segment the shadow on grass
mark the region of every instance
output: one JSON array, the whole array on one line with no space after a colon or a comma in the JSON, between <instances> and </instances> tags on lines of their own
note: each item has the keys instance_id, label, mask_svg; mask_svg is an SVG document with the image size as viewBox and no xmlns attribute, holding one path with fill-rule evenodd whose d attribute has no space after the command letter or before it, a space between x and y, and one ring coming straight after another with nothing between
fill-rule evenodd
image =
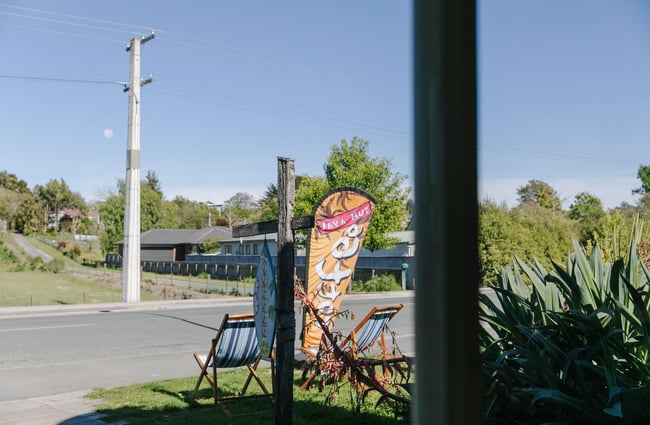
<instances>
[{"instance_id":1,"label":"shadow on grass","mask_svg":"<svg viewBox=\"0 0 650 425\"><path fill-rule=\"evenodd\" d=\"M211 389L207 387L201 389L196 400L193 396L191 381L186 382L186 386L180 391L166 380L159 383L144 384L131 393L125 392L119 395L119 401L115 402L109 400L109 405L103 401L96 409L96 413L101 415L101 422L108 424L115 423L132 425L157 424L206 424L225 423L233 425L275 424L275 410L273 405L266 397L234 399L227 401L227 407L233 416L228 416L221 407L213 402ZM409 421L394 416L381 407L376 408L373 402L367 403L360 413L353 413L349 407L344 405L347 394L342 391L338 405L325 406L325 394L315 390L299 392L297 385L294 389L293 424L300 425L320 425L352 422L356 425L379 425L399 423L405 423ZM91 397L103 399L113 397L114 390L95 390ZM76 423L74 417L58 425Z\"/></svg>"}]
</instances>

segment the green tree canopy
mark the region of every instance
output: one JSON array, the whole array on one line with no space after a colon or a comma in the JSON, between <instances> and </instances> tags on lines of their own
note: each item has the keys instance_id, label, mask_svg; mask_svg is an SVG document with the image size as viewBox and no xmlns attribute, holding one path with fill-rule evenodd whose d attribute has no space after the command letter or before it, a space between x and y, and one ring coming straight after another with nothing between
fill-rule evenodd
<instances>
[{"instance_id":1,"label":"green tree canopy","mask_svg":"<svg viewBox=\"0 0 650 425\"><path fill-rule=\"evenodd\" d=\"M258 201L258 206L260 209L260 220L265 221L273 220L278 218L278 189L276 184L270 183L267 187L263 195Z\"/></svg>"},{"instance_id":2,"label":"green tree canopy","mask_svg":"<svg viewBox=\"0 0 650 425\"><path fill-rule=\"evenodd\" d=\"M641 187L633 190L631 193L644 195L650 193L650 165L640 165L637 173L637 177L641 182Z\"/></svg>"},{"instance_id":3,"label":"green tree canopy","mask_svg":"<svg viewBox=\"0 0 650 425\"><path fill-rule=\"evenodd\" d=\"M118 188L117 192L113 192L108 194L99 207L99 213L100 219L104 226L104 229L100 236L100 245L104 254L114 251L114 245L124 238L124 219L125 207L124 180L118 182Z\"/></svg>"},{"instance_id":4,"label":"green tree canopy","mask_svg":"<svg viewBox=\"0 0 650 425\"><path fill-rule=\"evenodd\" d=\"M517 193L520 206L533 204L554 211L561 211L561 201L556 191L547 183L543 181L534 179L528 181L526 185L521 186L517 189Z\"/></svg>"},{"instance_id":5,"label":"green tree canopy","mask_svg":"<svg viewBox=\"0 0 650 425\"><path fill-rule=\"evenodd\" d=\"M177 195L171 202L175 207L178 218L178 228L191 229L198 229L208 226L208 218L216 218L216 211L211 211L207 205L178 196Z\"/></svg>"},{"instance_id":6,"label":"green tree canopy","mask_svg":"<svg viewBox=\"0 0 650 425\"><path fill-rule=\"evenodd\" d=\"M527 208L514 208L509 210L504 206L499 206L491 201L484 201L479 204L479 250L480 268L483 284L493 279L502 270L505 265L511 263L514 254L530 262L536 259L550 270L552 260L560 261L572 247L571 237L574 235L571 221L562 216L555 216L551 210L535 205L531 205Z\"/></svg>"},{"instance_id":7,"label":"green tree canopy","mask_svg":"<svg viewBox=\"0 0 650 425\"><path fill-rule=\"evenodd\" d=\"M43 231L46 225L45 208L43 204L39 201L35 195L30 192L20 194L18 208L15 215L15 230L24 234L37 233Z\"/></svg>"},{"instance_id":8,"label":"green tree canopy","mask_svg":"<svg viewBox=\"0 0 650 425\"><path fill-rule=\"evenodd\" d=\"M0 174L0 187L14 192L21 193L31 193L26 182L22 179L18 179L16 175L9 173L6 171L2 171Z\"/></svg>"},{"instance_id":9,"label":"green tree canopy","mask_svg":"<svg viewBox=\"0 0 650 425\"><path fill-rule=\"evenodd\" d=\"M62 177L60 180L53 179L44 185L37 185L34 189L34 194L47 206L48 214L54 218L54 229L59 232L59 219L61 208L76 208L84 212L86 208L85 200L77 193L73 193Z\"/></svg>"},{"instance_id":10,"label":"green tree canopy","mask_svg":"<svg viewBox=\"0 0 650 425\"><path fill-rule=\"evenodd\" d=\"M296 200L295 215L310 214L317 201L330 190L346 186L353 187L363 190L375 199L377 203L364 243L364 247L373 250L394 246L395 240L389 238L385 235L390 232L403 230L407 219L407 211L406 206L410 189L402 186L407 176L392 170L392 160L385 158L371 157L369 153L369 142L356 137L349 142L343 139L340 144L332 146L330 154L324 166L325 178L302 176L300 184L296 191Z\"/></svg>"},{"instance_id":11,"label":"green tree canopy","mask_svg":"<svg viewBox=\"0 0 650 425\"><path fill-rule=\"evenodd\" d=\"M578 221L579 225L579 236L581 243L586 244L589 240L594 241L599 240L603 235L603 227L605 216L605 212L603 209L601 200L597 197L586 192L581 192L575 196L574 202L569 206L569 218Z\"/></svg>"}]
</instances>

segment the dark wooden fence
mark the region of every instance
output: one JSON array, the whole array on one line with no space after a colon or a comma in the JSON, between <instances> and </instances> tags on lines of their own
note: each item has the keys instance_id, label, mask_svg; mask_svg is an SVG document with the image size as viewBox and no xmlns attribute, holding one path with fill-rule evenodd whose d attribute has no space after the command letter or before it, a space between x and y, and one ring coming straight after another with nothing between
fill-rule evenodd
<instances>
[{"instance_id":1,"label":"dark wooden fence","mask_svg":"<svg viewBox=\"0 0 650 425\"><path fill-rule=\"evenodd\" d=\"M259 256L232 255L222 256L210 256L207 261L155 261L149 260L141 262L142 271L163 274L170 274L186 276L190 275L195 276L206 274L215 279L232 281L255 278ZM395 276L397 282L401 282L403 270L405 273L405 281L406 289L415 289L415 283L413 279L415 274L413 257L359 257L353 275L353 281L367 281L375 276L389 274ZM305 256L296 256L294 267L296 278L305 281ZM105 261L107 266L119 268L122 266L122 257L118 254L107 254ZM273 258L274 264L277 264L277 258Z\"/></svg>"}]
</instances>

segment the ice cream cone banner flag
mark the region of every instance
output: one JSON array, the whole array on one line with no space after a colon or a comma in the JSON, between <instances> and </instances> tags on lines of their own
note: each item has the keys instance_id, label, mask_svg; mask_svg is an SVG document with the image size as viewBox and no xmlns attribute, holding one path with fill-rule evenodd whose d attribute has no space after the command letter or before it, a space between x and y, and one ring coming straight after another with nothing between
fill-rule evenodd
<instances>
[{"instance_id":1,"label":"ice cream cone banner flag","mask_svg":"<svg viewBox=\"0 0 650 425\"><path fill-rule=\"evenodd\" d=\"M351 188L341 188L330 192L323 197L315 207L313 213L316 226L312 229L308 242L307 265L307 297L317 308L318 314L326 326L331 327L341 304L342 299L350 283L357 259L370 222L375 203L373 198L357 189ZM303 338L303 350L315 353L318 349L322 334L321 328L310 311L306 311Z\"/></svg>"}]
</instances>

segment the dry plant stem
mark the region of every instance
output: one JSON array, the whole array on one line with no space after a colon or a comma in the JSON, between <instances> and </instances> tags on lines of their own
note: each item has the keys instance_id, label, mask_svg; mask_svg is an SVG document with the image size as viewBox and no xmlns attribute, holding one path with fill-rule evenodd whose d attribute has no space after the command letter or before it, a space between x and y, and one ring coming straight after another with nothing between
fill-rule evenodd
<instances>
[{"instance_id":1,"label":"dry plant stem","mask_svg":"<svg viewBox=\"0 0 650 425\"><path fill-rule=\"evenodd\" d=\"M295 294L300 297L305 305L309 308L327 340L332 348L334 358L344 367L338 366L338 370L342 368L349 370L349 374L354 384L360 389L359 382L372 390L375 390L381 394L383 399L389 399L406 404L410 404L411 400L402 396L390 392L384 386L376 377L375 372L370 372L374 366L381 366L385 368L392 364L406 363L409 369L411 368L413 361L405 356L388 359L365 359L359 360L356 355L356 350L345 351L335 342L335 338L318 313L318 309L314 305L307 297L306 293L301 288L295 287ZM363 370L369 371L367 375L363 373Z\"/></svg>"}]
</instances>

